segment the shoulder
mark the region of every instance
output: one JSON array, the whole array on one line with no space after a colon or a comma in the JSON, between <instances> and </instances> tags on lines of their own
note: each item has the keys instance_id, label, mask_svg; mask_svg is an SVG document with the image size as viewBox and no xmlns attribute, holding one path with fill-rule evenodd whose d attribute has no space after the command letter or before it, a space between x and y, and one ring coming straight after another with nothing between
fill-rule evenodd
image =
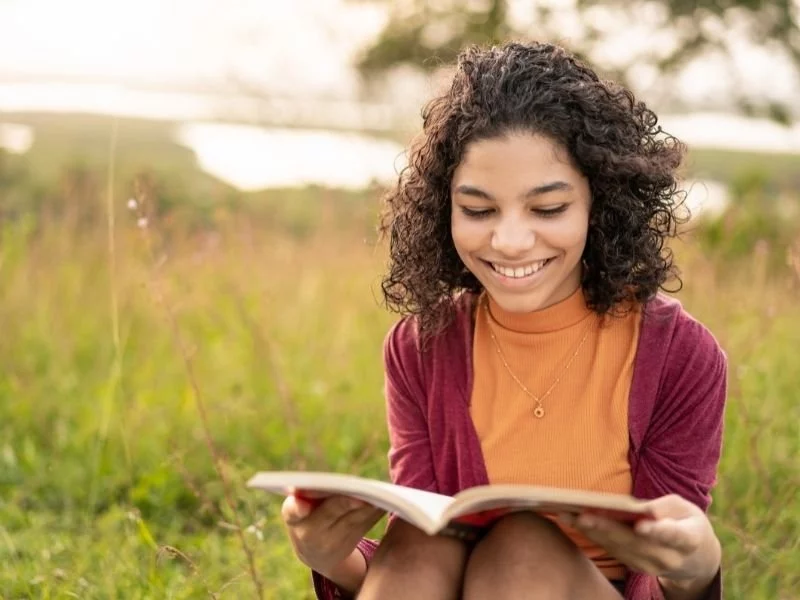
<instances>
[{"instance_id":1,"label":"shoulder","mask_svg":"<svg viewBox=\"0 0 800 600\"><path fill-rule=\"evenodd\" d=\"M710 490L716 480L717 466L720 458L727 388L727 363L725 354L710 330L686 311L677 300L659 295L645 306L632 388L629 420L632 448L637 461L634 495L645 498L654 498L669 493L677 493L705 510L710 502Z\"/></svg>"},{"instance_id":2,"label":"shoulder","mask_svg":"<svg viewBox=\"0 0 800 600\"><path fill-rule=\"evenodd\" d=\"M659 358L666 368L675 367L684 367L691 364L700 365L726 362L725 352L712 332L703 324L688 312L677 299L662 294L658 295L644 305L643 310L640 344L645 352L641 355L646 359L651 354Z\"/></svg>"},{"instance_id":3,"label":"shoulder","mask_svg":"<svg viewBox=\"0 0 800 600\"><path fill-rule=\"evenodd\" d=\"M420 321L417 315L408 315L397 321L388 331L384 340L384 353L389 352L400 355L421 354L438 351L442 347L461 339L466 335L470 335L472 328L472 319L476 298L474 294L465 292L452 299L452 309L449 319L442 329L425 339L420 326Z\"/></svg>"},{"instance_id":4,"label":"shoulder","mask_svg":"<svg viewBox=\"0 0 800 600\"><path fill-rule=\"evenodd\" d=\"M632 396L637 401L632 404L631 425L632 440L642 442L647 431L658 437L667 428L676 424L687 427L687 420L703 428L704 434L717 429L721 421L727 394L727 356L708 328L687 312L675 298L659 295L645 305L632 387Z\"/></svg>"},{"instance_id":5,"label":"shoulder","mask_svg":"<svg viewBox=\"0 0 800 600\"><path fill-rule=\"evenodd\" d=\"M637 447L643 442L648 432L660 432L663 426L684 418L695 419L699 413L719 414L725 404L727 381L727 360L723 350L709 329L686 311L678 300L659 294L642 307L642 321L633 374L629 420L632 440Z\"/></svg>"},{"instance_id":6,"label":"shoulder","mask_svg":"<svg viewBox=\"0 0 800 600\"><path fill-rule=\"evenodd\" d=\"M403 317L392 326L385 337L383 347L385 369L390 377L402 371L408 376L421 379L426 371L442 368L457 369L461 363L466 351L471 351L473 324L473 310L477 296L470 293L463 293L453 299L450 317L442 329L426 338L422 333L418 316L412 315Z\"/></svg>"}]
</instances>

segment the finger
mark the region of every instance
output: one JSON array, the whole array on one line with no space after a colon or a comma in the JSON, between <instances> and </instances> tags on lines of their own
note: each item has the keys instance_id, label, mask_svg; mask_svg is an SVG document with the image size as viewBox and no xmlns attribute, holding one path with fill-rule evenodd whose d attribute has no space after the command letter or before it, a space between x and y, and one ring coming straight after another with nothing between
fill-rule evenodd
<instances>
[{"instance_id":1,"label":"finger","mask_svg":"<svg viewBox=\"0 0 800 600\"><path fill-rule=\"evenodd\" d=\"M592 517L591 519L580 519L578 528L587 538L604 548L613 556L634 570L640 570L655 574L660 574L666 571L674 569L682 563L685 552L662 543L658 540L637 534L634 530L618 523L605 519Z\"/></svg>"},{"instance_id":2,"label":"finger","mask_svg":"<svg viewBox=\"0 0 800 600\"><path fill-rule=\"evenodd\" d=\"M612 552L612 554L619 553L631 554L638 557L653 555L665 550L662 544L645 536L641 536L631 527L601 517L591 516L587 517L581 516L576 523L575 528L592 541Z\"/></svg>"},{"instance_id":3,"label":"finger","mask_svg":"<svg viewBox=\"0 0 800 600\"><path fill-rule=\"evenodd\" d=\"M605 531L591 531L584 533L585 537L604 549L621 563L633 570L658 575L679 562L682 554L676 550L643 538L635 536L629 541L622 543L618 537L609 536Z\"/></svg>"},{"instance_id":4,"label":"finger","mask_svg":"<svg viewBox=\"0 0 800 600\"><path fill-rule=\"evenodd\" d=\"M650 501L648 505L653 515L657 520L665 518L674 518L676 519L685 518L697 515L701 510L692 503L676 494L669 494Z\"/></svg>"},{"instance_id":5,"label":"finger","mask_svg":"<svg viewBox=\"0 0 800 600\"><path fill-rule=\"evenodd\" d=\"M632 534L624 532L608 527L604 520L593 516L582 515L573 521L573 527L596 544L597 544L610 551L615 548L625 548L631 545L635 541Z\"/></svg>"},{"instance_id":6,"label":"finger","mask_svg":"<svg viewBox=\"0 0 800 600\"><path fill-rule=\"evenodd\" d=\"M331 524L325 529L313 534L317 540L316 545L323 544L331 548L341 548L346 547L350 549L354 548L360 539L366 535L385 513L381 510L368 506L364 506L360 508L354 509L343 515L335 522ZM305 528L310 530L311 526Z\"/></svg>"},{"instance_id":7,"label":"finger","mask_svg":"<svg viewBox=\"0 0 800 600\"><path fill-rule=\"evenodd\" d=\"M679 550L690 552L696 549L699 544L699 538L686 523L668 518L656 521L642 522L636 525L636 532L640 535L663 545Z\"/></svg>"},{"instance_id":8,"label":"finger","mask_svg":"<svg viewBox=\"0 0 800 600\"><path fill-rule=\"evenodd\" d=\"M337 527L341 526L349 528L363 530L364 534L370 529L386 514L384 510L367 505L363 507L356 509L342 517L335 526Z\"/></svg>"},{"instance_id":9,"label":"finger","mask_svg":"<svg viewBox=\"0 0 800 600\"><path fill-rule=\"evenodd\" d=\"M588 537L600 539L605 543L612 543L617 546L621 546L635 543L640 539L632 527L595 515L589 515L585 514L579 516L574 522L574 527Z\"/></svg>"},{"instance_id":10,"label":"finger","mask_svg":"<svg viewBox=\"0 0 800 600\"><path fill-rule=\"evenodd\" d=\"M330 530L340 518L353 511L363 508L366 504L360 500L340 495L326 498L306 519L307 525L311 528L321 531L326 530Z\"/></svg>"},{"instance_id":11,"label":"finger","mask_svg":"<svg viewBox=\"0 0 800 600\"><path fill-rule=\"evenodd\" d=\"M298 498L293 495L290 495L285 498L281 508L281 515L284 522L290 526L294 526L305 520L312 511L311 505L307 502Z\"/></svg>"},{"instance_id":12,"label":"finger","mask_svg":"<svg viewBox=\"0 0 800 600\"><path fill-rule=\"evenodd\" d=\"M637 524L633 528L615 521L598 517L590 516L578 520L577 528L586 534L594 533L594 537L601 539L606 543L611 543L617 546L635 545L645 541L651 546L658 548L666 547L681 550L692 544L680 522L673 519L665 519L658 521L650 521Z\"/></svg>"},{"instance_id":13,"label":"finger","mask_svg":"<svg viewBox=\"0 0 800 600\"><path fill-rule=\"evenodd\" d=\"M296 489L292 492L295 496L310 500L319 500L321 501L334 495L333 493L316 490L312 490Z\"/></svg>"}]
</instances>

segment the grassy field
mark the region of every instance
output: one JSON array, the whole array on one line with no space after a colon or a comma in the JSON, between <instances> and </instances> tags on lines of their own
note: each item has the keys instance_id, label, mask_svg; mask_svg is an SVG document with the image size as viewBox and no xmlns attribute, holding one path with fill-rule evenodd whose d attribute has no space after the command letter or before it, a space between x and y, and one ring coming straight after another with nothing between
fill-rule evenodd
<instances>
[{"instance_id":1,"label":"grassy field","mask_svg":"<svg viewBox=\"0 0 800 600\"><path fill-rule=\"evenodd\" d=\"M369 232L375 194L347 195L321 190L239 196L220 182L196 173L189 155L155 133L138 136L121 125L114 190L115 226L108 230L105 179L109 130L98 125L95 142L45 144L40 137L28 157L8 159L0 177L0 209L5 209L0 242L0 599L257 598L242 540L247 543L264 598L311 598L307 572L294 560L278 521L279 500L246 491L242 484L255 469L320 468L380 477L386 475L380 346L392 319L377 302L384 253ZM701 249L701 229L676 248L686 283L678 298L715 333L730 357L730 389L724 452L711 515L724 546L727 598L755 600L800 598L800 401L800 272L787 266L788 238L762 240L737 258ZM138 188L138 198L173 199L141 230L124 203ZM182 199L198 200L200 221L177 219ZM209 447L210 433L229 492L229 499ZM767 175L771 182L790 175L791 168ZM90 134L86 123L72 130Z\"/></svg>"}]
</instances>

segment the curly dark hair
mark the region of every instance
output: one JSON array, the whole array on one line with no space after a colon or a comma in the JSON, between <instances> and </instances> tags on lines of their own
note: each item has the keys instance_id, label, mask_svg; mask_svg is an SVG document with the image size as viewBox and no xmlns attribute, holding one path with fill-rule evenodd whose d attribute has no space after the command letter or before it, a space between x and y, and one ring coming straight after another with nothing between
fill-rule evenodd
<instances>
[{"instance_id":1,"label":"curly dark hair","mask_svg":"<svg viewBox=\"0 0 800 600\"><path fill-rule=\"evenodd\" d=\"M669 279L681 282L664 239L675 235L677 227L688 215L678 212L684 197L678 190L676 173L685 152L684 145L658 127L656 115L623 86L601 79L591 68L559 46L541 43L509 43L493 48L468 47L459 56L449 91L431 101L423 111L423 130L409 150L408 165L401 171L397 185L385 195L379 230L390 242L390 262L382 286L386 306L398 313L418 315L423 334L430 335L446 325L452 315L456 296L462 291L479 292L482 288L476 277L466 269L457 254L450 232L452 176L469 143L517 132L528 132L547 136L567 149L574 163L589 182L592 198L582 280L588 306L600 315L613 312L630 301L643 302L655 295Z\"/></svg>"}]
</instances>

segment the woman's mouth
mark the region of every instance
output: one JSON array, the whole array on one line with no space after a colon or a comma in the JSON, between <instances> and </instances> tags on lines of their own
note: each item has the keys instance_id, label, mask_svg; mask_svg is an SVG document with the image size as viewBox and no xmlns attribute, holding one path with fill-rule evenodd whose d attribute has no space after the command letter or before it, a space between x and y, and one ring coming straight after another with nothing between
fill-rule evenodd
<instances>
[{"instance_id":1,"label":"woman's mouth","mask_svg":"<svg viewBox=\"0 0 800 600\"><path fill-rule=\"evenodd\" d=\"M514 266L507 266L497 263L486 261L494 272L506 278L513 279L525 279L534 275L547 266L554 258L550 258L536 261L524 265Z\"/></svg>"}]
</instances>

